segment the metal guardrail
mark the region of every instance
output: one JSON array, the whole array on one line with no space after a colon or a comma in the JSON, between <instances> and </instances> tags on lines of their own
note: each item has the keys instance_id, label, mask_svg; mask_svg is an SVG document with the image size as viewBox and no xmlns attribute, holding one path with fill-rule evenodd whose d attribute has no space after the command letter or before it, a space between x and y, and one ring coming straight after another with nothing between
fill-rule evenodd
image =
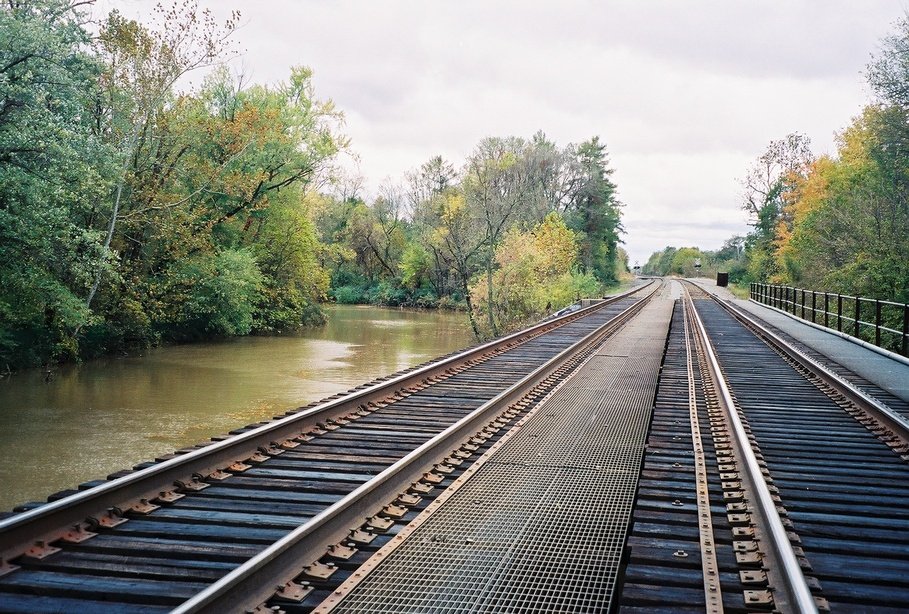
<instances>
[{"instance_id":1,"label":"metal guardrail","mask_svg":"<svg viewBox=\"0 0 909 614\"><path fill-rule=\"evenodd\" d=\"M909 357L909 304L827 292L821 292L786 286L757 283L751 283L750 288L750 298L760 303L785 311L812 323L845 333L873 344Z\"/></svg>"}]
</instances>

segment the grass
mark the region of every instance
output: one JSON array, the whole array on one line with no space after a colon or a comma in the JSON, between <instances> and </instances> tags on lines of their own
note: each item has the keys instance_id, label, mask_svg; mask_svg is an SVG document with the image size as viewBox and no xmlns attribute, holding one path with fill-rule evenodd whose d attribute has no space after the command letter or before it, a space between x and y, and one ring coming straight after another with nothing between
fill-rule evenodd
<instances>
[{"instance_id":1,"label":"grass","mask_svg":"<svg viewBox=\"0 0 909 614\"><path fill-rule=\"evenodd\" d=\"M744 299L748 299L750 292L748 285L730 283L728 287L729 291L733 293L737 298Z\"/></svg>"}]
</instances>

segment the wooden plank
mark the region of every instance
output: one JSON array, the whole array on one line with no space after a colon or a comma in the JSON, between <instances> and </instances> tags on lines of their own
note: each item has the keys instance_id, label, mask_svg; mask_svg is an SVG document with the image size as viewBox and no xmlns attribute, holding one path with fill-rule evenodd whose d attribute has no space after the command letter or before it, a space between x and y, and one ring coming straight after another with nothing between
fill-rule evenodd
<instances>
[{"instance_id":1,"label":"wooden plank","mask_svg":"<svg viewBox=\"0 0 909 614\"><path fill-rule=\"evenodd\" d=\"M21 570L4 578L3 590L25 592L42 595L57 595L67 597L81 597L102 601L109 596L115 596L117 600L129 603L148 603L156 605L177 605L205 588L207 584L193 581L160 581L104 577L89 578L83 575L69 574L41 571ZM184 576L176 580L186 580Z\"/></svg>"},{"instance_id":2,"label":"wooden plank","mask_svg":"<svg viewBox=\"0 0 909 614\"><path fill-rule=\"evenodd\" d=\"M79 544L71 546L70 551L82 553L95 553L107 555L134 555L138 552L149 558L185 557L197 561L210 561L241 562L255 556L263 547L259 544L226 541L181 539L176 537L165 539L158 537L133 536L120 534L107 536L103 534Z\"/></svg>"},{"instance_id":3,"label":"wooden plank","mask_svg":"<svg viewBox=\"0 0 909 614\"><path fill-rule=\"evenodd\" d=\"M171 607L163 605L139 605L113 601L103 601L76 599L38 595L18 594L7 592L0 592L0 612L7 614L21 614L25 612L32 614L88 613L95 614L163 614L170 611Z\"/></svg>"}]
</instances>

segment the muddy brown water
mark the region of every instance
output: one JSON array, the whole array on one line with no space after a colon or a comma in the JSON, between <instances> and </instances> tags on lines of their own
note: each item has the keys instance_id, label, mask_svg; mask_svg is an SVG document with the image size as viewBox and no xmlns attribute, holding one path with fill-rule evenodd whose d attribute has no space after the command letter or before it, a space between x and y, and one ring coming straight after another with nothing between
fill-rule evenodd
<instances>
[{"instance_id":1,"label":"muddy brown water","mask_svg":"<svg viewBox=\"0 0 909 614\"><path fill-rule=\"evenodd\" d=\"M0 512L25 501L42 500L49 494L113 472L244 425L265 419L373 379L470 345L474 341L463 313L330 305L327 326L281 337L246 337L219 342L157 348L133 357L102 359L59 368L49 383L39 371L25 372L0 380L0 480Z\"/></svg>"}]
</instances>

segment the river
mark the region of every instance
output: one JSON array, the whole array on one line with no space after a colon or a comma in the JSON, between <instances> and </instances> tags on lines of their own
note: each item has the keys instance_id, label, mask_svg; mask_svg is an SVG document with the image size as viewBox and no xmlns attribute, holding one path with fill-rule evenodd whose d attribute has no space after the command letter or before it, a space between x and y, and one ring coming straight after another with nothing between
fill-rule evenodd
<instances>
[{"instance_id":1,"label":"river","mask_svg":"<svg viewBox=\"0 0 909 614\"><path fill-rule=\"evenodd\" d=\"M40 371L25 372L0 380L0 493L0 512L28 500L42 500L50 493L88 481L247 424L261 420L471 344L473 339L465 316L460 313L328 305L329 322L323 327L278 337L246 337L217 342L155 348L137 356L101 359L60 368L48 383Z\"/></svg>"}]
</instances>

